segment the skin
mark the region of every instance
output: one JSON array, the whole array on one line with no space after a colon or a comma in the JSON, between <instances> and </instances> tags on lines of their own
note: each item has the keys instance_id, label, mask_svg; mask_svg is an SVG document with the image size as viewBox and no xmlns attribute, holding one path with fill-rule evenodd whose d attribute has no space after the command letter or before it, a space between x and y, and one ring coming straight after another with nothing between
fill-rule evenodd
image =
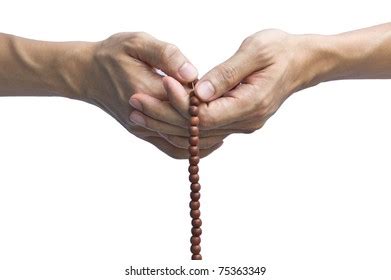
<instances>
[{"instance_id":1,"label":"skin","mask_svg":"<svg viewBox=\"0 0 391 280\"><path fill-rule=\"evenodd\" d=\"M226 61L215 67L203 76L196 85L196 93L205 103L201 104L199 113L200 121L201 135L208 138L221 139L232 133L251 133L261 128L291 94L326 81L345 79L391 79L391 23L336 35L297 35L289 34L280 30L265 30L254 34L245 39L236 53ZM144 120L145 127L164 135L171 135L177 143L185 141L183 137L187 135L186 130L183 126L183 118L189 119L187 111L189 100L187 89L172 77L165 77L163 81L170 102L177 112L168 117L164 112L158 100L147 97L143 94L132 95L131 100L136 99L142 103L143 110L138 111Z\"/></svg>"},{"instance_id":2,"label":"skin","mask_svg":"<svg viewBox=\"0 0 391 280\"><path fill-rule=\"evenodd\" d=\"M187 148L182 145L173 145L168 136L150 129L145 125L135 124L143 122L138 113L134 111L128 102L131 96L138 93L144 93L143 100L150 102L157 101L166 115L170 116L176 112L170 104L163 83L163 78L155 69L159 69L184 84L195 80L198 74L196 69L176 46L159 40L146 33L138 32L136 33L119 33L99 42L62 42L56 43L31 40L0 33L0 96L60 96L80 100L98 106L112 116L134 135L151 143L173 158L186 158L188 153ZM222 145L222 141L216 141L205 146L205 141L201 138L200 156L206 156ZM186 120L175 115L175 123L185 124ZM134 100L132 106L142 111L142 104Z\"/></svg>"},{"instance_id":3,"label":"skin","mask_svg":"<svg viewBox=\"0 0 391 280\"><path fill-rule=\"evenodd\" d=\"M175 45L160 41L145 33L120 33L100 42L66 42L56 43L30 40L5 34L0 35L0 96L61 96L84 101L100 107L116 119L131 133L151 143L173 158L187 158L189 88L185 85L197 78L198 72ZM224 138L233 133L251 133L261 128L291 94L322 82L341 79L354 79L391 78L391 23L331 36L313 35L294 35L278 30L265 30L254 34L245 39L236 53L230 58L205 74L196 85L196 94L205 102L199 106L200 130L200 153L203 158L222 145ZM167 76L160 76L154 69L161 69Z\"/></svg>"}]
</instances>

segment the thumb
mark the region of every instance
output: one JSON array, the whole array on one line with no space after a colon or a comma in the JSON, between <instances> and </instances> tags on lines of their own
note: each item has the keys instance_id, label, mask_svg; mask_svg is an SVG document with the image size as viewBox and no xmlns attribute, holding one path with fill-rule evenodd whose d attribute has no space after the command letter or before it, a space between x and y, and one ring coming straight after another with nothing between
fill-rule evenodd
<instances>
[{"instance_id":1,"label":"thumb","mask_svg":"<svg viewBox=\"0 0 391 280\"><path fill-rule=\"evenodd\" d=\"M130 46L128 50L129 55L142 61L152 66L161 70L168 75L171 76L184 83L194 81L198 75L198 71L182 53L177 46L161 41L146 33L136 33L135 38L132 38Z\"/></svg>"},{"instance_id":2,"label":"thumb","mask_svg":"<svg viewBox=\"0 0 391 280\"><path fill-rule=\"evenodd\" d=\"M199 98L206 102L216 99L239 84L242 80L257 70L257 63L250 53L245 50L239 49L234 55L223 63L215 67L206 74L197 82L195 90Z\"/></svg>"}]
</instances>

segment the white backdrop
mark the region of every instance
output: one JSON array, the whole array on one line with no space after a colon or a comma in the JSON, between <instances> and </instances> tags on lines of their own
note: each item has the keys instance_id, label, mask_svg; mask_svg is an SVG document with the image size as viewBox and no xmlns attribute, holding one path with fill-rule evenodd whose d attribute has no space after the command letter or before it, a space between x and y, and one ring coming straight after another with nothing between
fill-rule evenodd
<instances>
[{"instance_id":1,"label":"white backdrop","mask_svg":"<svg viewBox=\"0 0 391 280\"><path fill-rule=\"evenodd\" d=\"M205 261L195 266L206 267L234 264L267 266L266 275L257 279L391 279L391 249L391 179L390 175L391 141L391 81L331 81L292 95L262 130L250 135L234 135L227 138L223 147L201 162L203 231L202 251ZM0 279L128 279L123 270L130 265L190 265L189 256L190 218L188 213L189 187L187 179L187 161L177 161L168 157L149 144L131 135L103 111L88 104L61 98L0 98ZM62 41L71 40L97 41L121 31L146 31L158 38L177 44L198 68L201 74L231 55L246 36L264 28L279 28L292 33L316 33L331 34L390 21L390 1L303 1L144 1L14 1L1 2L0 31L36 39Z\"/></svg>"}]
</instances>

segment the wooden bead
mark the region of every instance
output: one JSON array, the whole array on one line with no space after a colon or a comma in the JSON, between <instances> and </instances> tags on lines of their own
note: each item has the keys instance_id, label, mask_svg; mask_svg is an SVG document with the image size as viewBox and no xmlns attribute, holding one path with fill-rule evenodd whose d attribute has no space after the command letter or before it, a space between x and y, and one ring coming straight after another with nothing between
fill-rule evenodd
<instances>
[{"instance_id":1,"label":"wooden bead","mask_svg":"<svg viewBox=\"0 0 391 280\"><path fill-rule=\"evenodd\" d=\"M199 245L192 245L191 247L191 251L194 255L198 255L201 251L201 246Z\"/></svg>"},{"instance_id":2,"label":"wooden bead","mask_svg":"<svg viewBox=\"0 0 391 280\"><path fill-rule=\"evenodd\" d=\"M194 245L199 245L201 241L201 238L200 237L192 236L190 240L191 244Z\"/></svg>"},{"instance_id":3,"label":"wooden bead","mask_svg":"<svg viewBox=\"0 0 391 280\"><path fill-rule=\"evenodd\" d=\"M195 156L199 154L199 147L197 146L189 146L188 150L191 156Z\"/></svg>"},{"instance_id":4,"label":"wooden bead","mask_svg":"<svg viewBox=\"0 0 391 280\"><path fill-rule=\"evenodd\" d=\"M192 235L196 237L198 237L202 235L202 229L200 228L192 228Z\"/></svg>"},{"instance_id":5,"label":"wooden bead","mask_svg":"<svg viewBox=\"0 0 391 280\"><path fill-rule=\"evenodd\" d=\"M189 128L189 132L191 136L199 136L199 128L196 126L190 126Z\"/></svg>"},{"instance_id":6,"label":"wooden bead","mask_svg":"<svg viewBox=\"0 0 391 280\"><path fill-rule=\"evenodd\" d=\"M191 191L195 192L199 192L201 189L201 185L198 183L195 183L191 184Z\"/></svg>"},{"instance_id":7,"label":"wooden bead","mask_svg":"<svg viewBox=\"0 0 391 280\"><path fill-rule=\"evenodd\" d=\"M192 222L193 227L198 228L200 228L202 225L202 220L200 219L193 219Z\"/></svg>"},{"instance_id":8,"label":"wooden bead","mask_svg":"<svg viewBox=\"0 0 391 280\"><path fill-rule=\"evenodd\" d=\"M189 180L191 183L191 191L190 195L191 199L189 206L191 208L190 215L192 218L192 231L191 244L192 260L202 260L201 251L201 245L200 247L202 230L201 231L202 221L200 218L201 213L199 209L200 207L200 199L201 195L200 192L201 186L198 182L200 178L198 174L199 170L198 164L200 160L199 153L200 152L199 145L199 135L200 131L198 127L200 121L198 117L200 101L194 92L194 81L188 85L192 90L190 93L190 103L189 110L190 118L188 131L189 131L189 145L188 149L189 155L189 163L190 165L188 169L189 173Z\"/></svg>"},{"instance_id":9,"label":"wooden bead","mask_svg":"<svg viewBox=\"0 0 391 280\"><path fill-rule=\"evenodd\" d=\"M199 179L199 175L197 174L190 174L189 177L189 181L192 183L198 183Z\"/></svg>"},{"instance_id":10,"label":"wooden bead","mask_svg":"<svg viewBox=\"0 0 391 280\"><path fill-rule=\"evenodd\" d=\"M201 195L199 192L191 192L190 195L192 201L198 201L200 199Z\"/></svg>"},{"instance_id":11,"label":"wooden bead","mask_svg":"<svg viewBox=\"0 0 391 280\"><path fill-rule=\"evenodd\" d=\"M190 165L188 169L189 173L192 174L197 174L199 171L199 167L196 165Z\"/></svg>"},{"instance_id":12,"label":"wooden bead","mask_svg":"<svg viewBox=\"0 0 391 280\"><path fill-rule=\"evenodd\" d=\"M199 137L197 136L193 136L189 137L189 144L193 146L195 146L199 145Z\"/></svg>"},{"instance_id":13,"label":"wooden bead","mask_svg":"<svg viewBox=\"0 0 391 280\"><path fill-rule=\"evenodd\" d=\"M192 255L192 260L202 260L202 256L199 254L195 255Z\"/></svg>"},{"instance_id":14,"label":"wooden bead","mask_svg":"<svg viewBox=\"0 0 391 280\"><path fill-rule=\"evenodd\" d=\"M200 218L201 212L200 210L191 210L190 213L191 218L196 219Z\"/></svg>"},{"instance_id":15,"label":"wooden bead","mask_svg":"<svg viewBox=\"0 0 391 280\"><path fill-rule=\"evenodd\" d=\"M195 96L192 96L190 99L190 105L193 106L198 106L200 103L199 99Z\"/></svg>"},{"instance_id":16,"label":"wooden bead","mask_svg":"<svg viewBox=\"0 0 391 280\"><path fill-rule=\"evenodd\" d=\"M196 106L190 106L189 108L189 112L190 116L198 116L199 112L199 108Z\"/></svg>"},{"instance_id":17,"label":"wooden bead","mask_svg":"<svg viewBox=\"0 0 391 280\"><path fill-rule=\"evenodd\" d=\"M200 160L199 156L191 156L189 159L190 164L192 165L196 165L198 164Z\"/></svg>"},{"instance_id":18,"label":"wooden bead","mask_svg":"<svg viewBox=\"0 0 391 280\"><path fill-rule=\"evenodd\" d=\"M199 118L197 117L192 116L190 119L190 125L193 126L198 126L199 124Z\"/></svg>"},{"instance_id":19,"label":"wooden bead","mask_svg":"<svg viewBox=\"0 0 391 280\"><path fill-rule=\"evenodd\" d=\"M191 201L189 204L190 208L193 210L199 210L200 206L200 202L198 201Z\"/></svg>"}]
</instances>

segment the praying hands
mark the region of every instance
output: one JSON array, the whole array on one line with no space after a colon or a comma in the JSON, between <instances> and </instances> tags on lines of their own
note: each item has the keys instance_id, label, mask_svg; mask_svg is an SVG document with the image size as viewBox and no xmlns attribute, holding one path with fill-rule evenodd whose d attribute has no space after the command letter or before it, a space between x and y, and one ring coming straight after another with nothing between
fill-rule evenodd
<instances>
[{"instance_id":1,"label":"praying hands","mask_svg":"<svg viewBox=\"0 0 391 280\"><path fill-rule=\"evenodd\" d=\"M0 96L32 95L37 96L61 96L85 101L100 107L112 116L134 135L151 143L170 156L176 158L188 158L189 83L197 79L198 71L176 46L161 41L145 33L119 33L99 43L77 42L55 43L30 40L0 33ZM265 30L247 37L233 56L204 75L195 85L195 92L203 102L199 107L200 147L200 157L207 156L222 145L225 138L232 133L251 133L261 128L291 94L325 81L341 79L391 78L391 23L336 35L294 35L278 30Z\"/></svg>"}]
</instances>

